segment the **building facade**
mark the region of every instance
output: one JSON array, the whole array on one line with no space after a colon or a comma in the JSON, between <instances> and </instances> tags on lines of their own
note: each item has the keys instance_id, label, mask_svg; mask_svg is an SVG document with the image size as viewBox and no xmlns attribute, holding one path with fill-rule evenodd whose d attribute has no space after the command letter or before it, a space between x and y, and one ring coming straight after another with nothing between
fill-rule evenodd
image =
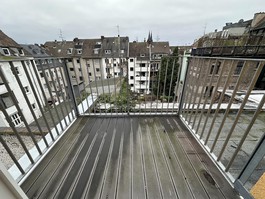
<instances>
[{"instance_id":1,"label":"building facade","mask_svg":"<svg viewBox=\"0 0 265 199\"><path fill-rule=\"evenodd\" d=\"M161 66L161 61L162 57L170 55L170 51L169 42L131 42L129 45L128 73L128 82L130 86L132 91L139 94L151 94L155 84L157 83L158 75L159 70Z\"/></svg>"},{"instance_id":2,"label":"building facade","mask_svg":"<svg viewBox=\"0 0 265 199\"><path fill-rule=\"evenodd\" d=\"M44 90L44 93L47 99L49 104L53 104L60 100L62 101L66 96L66 92L65 87L67 87L67 82L65 78L65 75L62 61L58 59L56 59L48 54L47 53L43 46L39 46L38 44L31 45L27 45L21 44L26 55L27 53L28 55L33 57L38 70L39 75L41 78L41 83ZM59 99L56 97L59 96Z\"/></svg>"},{"instance_id":3,"label":"building facade","mask_svg":"<svg viewBox=\"0 0 265 199\"><path fill-rule=\"evenodd\" d=\"M40 91L40 86L36 81L33 85L33 89L27 77L26 72L29 74L31 80L34 81L36 80L38 74L33 71L36 66L32 57L26 57L22 47L17 44L16 42L1 31L0 32L0 73L1 78L0 89L0 95L1 105L2 109L0 113L0 126L5 127L9 126L8 120L7 120L3 111L5 111L10 118L14 126L24 126L24 122L30 123L34 120L32 114L32 110L37 117L41 116L40 108L38 106L36 102L36 98L33 94L32 90L34 89ZM43 101L43 95L39 91L36 97L42 101ZM29 101L31 107L30 108L25 98L24 93ZM23 88L21 88L17 80L18 77ZM23 111L19 113L18 109ZM23 121L23 116L26 121Z\"/></svg>"}]
</instances>

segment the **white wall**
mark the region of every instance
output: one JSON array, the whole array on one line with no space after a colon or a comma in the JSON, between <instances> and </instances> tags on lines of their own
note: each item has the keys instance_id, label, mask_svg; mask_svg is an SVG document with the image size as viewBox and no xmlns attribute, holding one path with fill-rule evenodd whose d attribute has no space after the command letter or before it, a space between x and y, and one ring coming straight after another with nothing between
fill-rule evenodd
<instances>
[{"instance_id":1,"label":"white wall","mask_svg":"<svg viewBox=\"0 0 265 199\"><path fill-rule=\"evenodd\" d=\"M15 95L19 106L22 111L25 118L28 123L30 123L34 120L29 108L17 81L11 70L9 63L5 62L1 63L2 70L9 85L11 89ZM40 90L40 88L37 82L38 81L35 81L34 88L31 88L31 87L28 80L27 79L25 72L22 66L21 62L15 61L13 63L15 68L16 67L17 67L19 71L19 77L24 88L26 85L29 89L29 93L28 91L27 96L31 104L35 104L36 108L34 111L37 117L41 115L40 109L39 108L36 102L32 89L34 89ZM7 113L10 115L14 114L18 112L14 105L6 109ZM33 71L32 67L36 67L30 64L28 67L30 71L30 75L32 80L36 79L36 75ZM42 92L38 92L39 96L38 96L42 101L43 99ZM7 122L2 122L1 125L7 124ZM4 119L6 118L1 118L2 121L6 120ZM3 117L3 114L0 114L1 117ZM23 124L20 125L23 126Z\"/></svg>"},{"instance_id":2,"label":"white wall","mask_svg":"<svg viewBox=\"0 0 265 199\"><path fill-rule=\"evenodd\" d=\"M10 175L2 163L0 161L0 197L3 199L26 199L28 198L23 191L17 184L14 180Z\"/></svg>"}]
</instances>

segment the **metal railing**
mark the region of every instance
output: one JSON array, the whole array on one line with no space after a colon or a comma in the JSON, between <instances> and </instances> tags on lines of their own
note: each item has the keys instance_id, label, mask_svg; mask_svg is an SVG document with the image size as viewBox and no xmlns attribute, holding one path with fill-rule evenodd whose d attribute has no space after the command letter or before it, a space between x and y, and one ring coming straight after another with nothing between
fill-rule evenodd
<instances>
[{"instance_id":1,"label":"metal railing","mask_svg":"<svg viewBox=\"0 0 265 199\"><path fill-rule=\"evenodd\" d=\"M255 174L258 163L264 161L264 134L262 126L264 122L264 91L253 91L258 87L262 87L264 79L264 68L265 60L231 58L197 57L164 57L160 60L138 59L128 59L126 63L113 58L105 64L101 61L91 60L82 60L78 58L68 59L25 59L9 61L1 61L0 66L0 76L1 80L0 93L1 125L6 126L7 130L2 127L2 131L9 131L12 135L12 140L24 153L18 156L5 135L0 133L0 141L13 165L8 170L19 183L39 161L51 148L71 125L78 116L93 115L107 116L126 115L179 115L183 122L220 168L231 183L233 183L240 192L248 192L249 188L256 182L259 176ZM28 135L29 141L25 141L23 133Z\"/></svg>"},{"instance_id":2,"label":"metal railing","mask_svg":"<svg viewBox=\"0 0 265 199\"><path fill-rule=\"evenodd\" d=\"M263 45L253 46L255 45L248 45L246 46L222 46L206 47L194 48L192 51L192 55L197 56L217 56L231 57L229 56L236 57L257 57L261 58L264 57L265 53L265 46Z\"/></svg>"},{"instance_id":3,"label":"metal railing","mask_svg":"<svg viewBox=\"0 0 265 199\"><path fill-rule=\"evenodd\" d=\"M86 111L82 111L82 115L120 115L125 114L136 115L140 114L144 115L161 114L177 114L178 106L178 90L179 86L182 57L165 57L160 60L129 59L127 65L123 69L123 73L116 73L114 68L122 67L113 57L108 63L112 63L112 65L107 67L100 62L99 64L91 63L83 75L88 77L89 82L84 82L85 90L76 93L76 99L78 100L88 95L92 94L90 103L94 104ZM97 80L90 82L91 74L97 75ZM110 67L114 71L110 74L105 73L105 69L108 72ZM111 66L115 63L115 67Z\"/></svg>"},{"instance_id":4,"label":"metal railing","mask_svg":"<svg viewBox=\"0 0 265 199\"><path fill-rule=\"evenodd\" d=\"M259 163L264 165L264 127L264 113L265 91L254 91L258 84L258 80L263 79L264 75L265 60L226 58L192 57L189 62L186 81L181 102L179 115L195 137L208 153L223 172L227 176L231 183L234 183L238 191L246 197L249 197L248 192L255 183L260 177L258 166Z\"/></svg>"},{"instance_id":5,"label":"metal railing","mask_svg":"<svg viewBox=\"0 0 265 199\"><path fill-rule=\"evenodd\" d=\"M58 139L74 121L76 117L73 100L68 96L72 95L67 82L67 77L65 74L66 69L62 63L57 59L42 59L34 61L33 59L15 59L11 61L0 61L0 76L3 83L0 85L1 89L0 97L1 121L1 132L0 136L1 148L5 149L1 157L4 163L9 169L10 174L19 182L29 172L31 168L35 166L43 156L54 144Z\"/></svg>"},{"instance_id":6,"label":"metal railing","mask_svg":"<svg viewBox=\"0 0 265 199\"><path fill-rule=\"evenodd\" d=\"M101 62L87 60L85 65L78 59L58 59L48 58L34 59L30 58L22 59L16 59L8 61L2 60L0 63L0 76L1 80L0 91L0 107L1 111L0 126L1 131L0 138L1 145L4 152L2 158L3 163L7 166L14 179L21 183L30 172L58 140L63 134L73 123L78 116L83 115L101 115L142 114L146 115L157 114L177 114L178 103L177 92L177 87L180 77L180 68L182 59L175 57L162 58L162 61L147 61L141 60L127 65L119 60L111 59L113 71L110 74L106 73L106 66ZM138 79L134 78L131 82L129 77L136 77L137 75ZM130 72L130 66L134 68ZM115 70L114 65L119 68Z\"/></svg>"}]
</instances>

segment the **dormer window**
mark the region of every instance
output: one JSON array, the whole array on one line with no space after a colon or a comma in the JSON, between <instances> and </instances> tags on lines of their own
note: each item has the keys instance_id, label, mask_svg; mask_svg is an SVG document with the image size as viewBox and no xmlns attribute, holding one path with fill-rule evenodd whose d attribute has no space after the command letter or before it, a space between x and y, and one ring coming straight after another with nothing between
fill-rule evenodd
<instances>
[{"instance_id":1,"label":"dormer window","mask_svg":"<svg viewBox=\"0 0 265 199\"><path fill-rule=\"evenodd\" d=\"M99 50L98 49L94 49L94 54L99 54Z\"/></svg>"},{"instance_id":2,"label":"dormer window","mask_svg":"<svg viewBox=\"0 0 265 199\"><path fill-rule=\"evenodd\" d=\"M124 54L125 50L124 51L123 49L119 51L121 52L119 53Z\"/></svg>"},{"instance_id":3,"label":"dormer window","mask_svg":"<svg viewBox=\"0 0 265 199\"><path fill-rule=\"evenodd\" d=\"M78 49L77 52L77 54L82 54L82 49Z\"/></svg>"},{"instance_id":4,"label":"dormer window","mask_svg":"<svg viewBox=\"0 0 265 199\"><path fill-rule=\"evenodd\" d=\"M111 54L111 50L105 50L105 54Z\"/></svg>"},{"instance_id":5,"label":"dormer window","mask_svg":"<svg viewBox=\"0 0 265 199\"><path fill-rule=\"evenodd\" d=\"M23 56L24 56L24 51L22 49L18 49L19 54Z\"/></svg>"},{"instance_id":6,"label":"dormer window","mask_svg":"<svg viewBox=\"0 0 265 199\"><path fill-rule=\"evenodd\" d=\"M72 48L68 48L67 50L67 54L72 54L72 50L74 50Z\"/></svg>"},{"instance_id":7,"label":"dormer window","mask_svg":"<svg viewBox=\"0 0 265 199\"><path fill-rule=\"evenodd\" d=\"M145 57L145 54L140 54L140 57Z\"/></svg>"},{"instance_id":8,"label":"dormer window","mask_svg":"<svg viewBox=\"0 0 265 199\"><path fill-rule=\"evenodd\" d=\"M9 56L10 54L10 52L8 48L2 48L3 51L5 55Z\"/></svg>"}]
</instances>

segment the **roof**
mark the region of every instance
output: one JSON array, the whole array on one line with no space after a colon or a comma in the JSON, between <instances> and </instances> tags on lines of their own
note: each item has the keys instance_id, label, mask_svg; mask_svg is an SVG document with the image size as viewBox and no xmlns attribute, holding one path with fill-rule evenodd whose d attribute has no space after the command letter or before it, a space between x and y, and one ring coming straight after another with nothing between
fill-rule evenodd
<instances>
[{"instance_id":1,"label":"roof","mask_svg":"<svg viewBox=\"0 0 265 199\"><path fill-rule=\"evenodd\" d=\"M91 58L106 57L104 58L120 57L118 56L124 57L128 57L128 48L129 38L127 37L107 37L101 36L101 38L95 39L80 39L76 38L72 41L60 41L62 42L54 41L49 41L44 44L45 48L50 55L58 57L67 58L74 57ZM72 53L67 53L67 49L72 49ZM119 49L124 51L122 52L119 56ZM108 50L108 52L107 53L104 51Z\"/></svg>"},{"instance_id":2,"label":"roof","mask_svg":"<svg viewBox=\"0 0 265 199\"><path fill-rule=\"evenodd\" d=\"M9 37L4 33L0 30L0 47L10 47L21 48L21 46L18 46L20 45L16 43L13 39Z\"/></svg>"},{"instance_id":3,"label":"roof","mask_svg":"<svg viewBox=\"0 0 265 199\"><path fill-rule=\"evenodd\" d=\"M149 51L148 44L145 42L132 42L130 43L129 44L129 57L138 57L142 54L149 55ZM152 45L151 53L154 54L170 54L170 51L169 42L153 42Z\"/></svg>"},{"instance_id":4,"label":"roof","mask_svg":"<svg viewBox=\"0 0 265 199\"><path fill-rule=\"evenodd\" d=\"M83 42L83 46L82 57L85 58L94 58L101 57L102 52L101 47L101 39L86 39L82 40ZM96 54L95 55L94 50L97 50L98 52L98 54Z\"/></svg>"},{"instance_id":5,"label":"roof","mask_svg":"<svg viewBox=\"0 0 265 199\"><path fill-rule=\"evenodd\" d=\"M50 57L50 55L46 53L46 51L44 47L40 46L37 44L20 44L21 47L23 47L25 55L29 55L35 58L41 58Z\"/></svg>"},{"instance_id":6,"label":"roof","mask_svg":"<svg viewBox=\"0 0 265 199\"><path fill-rule=\"evenodd\" d=\"M260 23L254 27L250 29L252 30L250 31L255 31L263 29L265 29L265 17L264 20Z\"/></svg>"},{"instance_id":7,"label":"roof","mask_svg":"<svg viewBox=\"0 0 265 199\"><path fill-rule=\"evenodd\" d=\"M69 49L74 49L74 42L72 41L58 41L54 40L56 41L49 41L44 44L44 47L46 51L46 53L52 56L64 58L72 57L72 54L68 54L67 51Z\"/></svg>"},{"instance_id":8,"label":"roof","mask_svg":"<svg viewBox=\"0 0 265 199\"><path fill-rule=\"evenodd\" d=\"M225 23L227 24L223 27L223 31L224 30L231 28L243 27L247 27L251 25L252 21L252 19L250 20L245 21L242 19L240 20L238 21L240 22L232 23Z\"/></svg>"},{"instance_id":9,"label":"roof","mask_svg":"<svg viewBox=\"0 0 265 199\"><path fill-rule=\"evenodd\" d=\"M102 44L102 48L103 52L102 51L102 56L107 58L108 57L120 57L118 56L124 57L128 57L128 52L129 38L127 37L101 37ZM105 50L111 50L109 54L107 54L106 55ZM119 53L119 50L123 50L123 53Z\"/></svg>"}]
</instances>

